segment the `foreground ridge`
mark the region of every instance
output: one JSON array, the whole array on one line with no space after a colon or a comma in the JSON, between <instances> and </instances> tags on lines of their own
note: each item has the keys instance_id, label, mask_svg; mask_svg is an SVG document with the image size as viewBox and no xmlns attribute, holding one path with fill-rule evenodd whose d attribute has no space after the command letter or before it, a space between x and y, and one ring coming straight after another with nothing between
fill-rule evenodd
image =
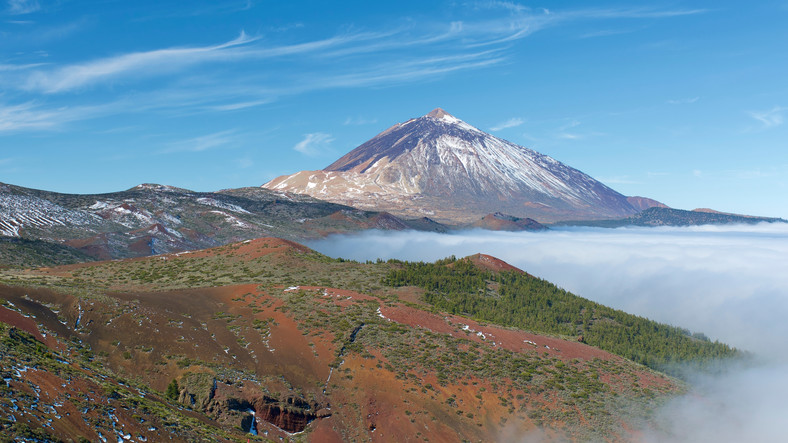
<instances>
[{"instance_id":1,"label":"foreground ridge","mask_svg":"<svg viewBox=\"0 0 788 443\"><path fill-rule=\"evenodd\" d=\"M260 437L287 438L300 432L307 441L390 439L398 441L425 434L450 440L497 440L504 427L519 435L536 432L544 441L633 440L632 430L646 425L655 408L685 388L675 379L588 344L596 326L609 323L602 306L565 311L566 303L587 303L493 257L480 254L464 259L445 259L432 264L383 261L364 263L329 258L289 240L262 238L199 251L29 270L0 271L0 347L4 388L0 390L0 434L33 439L119 438L152 439L167 432L188 439L243 442L254 428ZM589 337L566 336L564 328L578 325L575 318L547 319L526 331L470 319L508 310L506 303L533 299L544 314L589 313ZM615 320L624 328L633 316L619 313Z\"/></svg>"}]
</instances>

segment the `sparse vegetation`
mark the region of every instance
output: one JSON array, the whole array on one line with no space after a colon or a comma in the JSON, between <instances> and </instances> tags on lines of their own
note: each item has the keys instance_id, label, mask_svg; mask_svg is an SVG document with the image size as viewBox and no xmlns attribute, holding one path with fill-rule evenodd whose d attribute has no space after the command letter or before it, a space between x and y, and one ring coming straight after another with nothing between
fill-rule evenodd
<instances>
[{"instance_id":1,"label":"sparse vegetation","mask_svg":"<svg viewBox=\"0 0 788 443\"><path fill-rule=\"evenodd\" d=\"M713 342L700 335L693 335L682 329L662 324L601 305L570 293L545 280L513 271L493 272L481 269L468 260L449 258L433 263L417 263L399 262L399 267L389 272L382 282L391 286L418 286L426 290L424 300L440 310L506 326L512 326L533 331L581 338L584 342L656 369L670 371L672 365L679 363L703 364L718 359L741 355L737 350L719 342Z\"/></svg>"},{"instance_id":2,"label":"sparse vegetation","mask_svg":"<svg viewBox=\"0 0 788 443\"><path fill-rule=\"evenodd\" d=\"M168 399L175 401L177 400L180 392L179 386L177 380L173 379L167 387L165 394Z\"/></svg>"}]
</instances>

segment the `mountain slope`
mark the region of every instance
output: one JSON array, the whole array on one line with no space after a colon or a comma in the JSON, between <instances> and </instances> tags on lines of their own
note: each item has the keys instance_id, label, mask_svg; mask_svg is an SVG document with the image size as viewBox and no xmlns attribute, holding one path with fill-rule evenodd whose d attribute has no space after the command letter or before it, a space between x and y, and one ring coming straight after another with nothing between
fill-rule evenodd
<instances>
[{"instance_id":1,"label":"mountain slope","mask_svg":"<svg viewBox=\"0 0 788 443\"><path fill-rule=\"evenodd\" d=\"M468 226L470 227L496 231L535 231L547 229L547 227L529 218L524 219L510 216L499 213L489 214Z\"/></svg>"},{"instance_id":2,"label":"mountain slope","mask_svg":"<svg viewBox=\"0 0 788 443\"><path fill-rule=\"evenodd\" d=\"M698 209L690 211L663 207L651 207L632 216L620 219L588 221L568 221L556 223L556 225L575 226L589 226L613 228L627 226L646 226L650 227L661 226L684 226L738 224L773 223L777 222L788 223L786 220L779 218L754 216L724 213L706 209Z\"/></svg>"},{"instance_id":3,"label":"mountain slope","mask_svg":"<svg viewBox=\"0 0 788 443\"><path fill-rule=\"evenodd\" d=\"M626 216L637 212L627 198L587 175L547 156L483 132L438 108L424 116L395 125L353 150L321 171L304 171L288 176L279 177L263 185L265 188L307 194L326 200L368 209L374 208L412 217L426 215L443 222L466 223L474 221L489 213L500 212L523 218L528 217L544 221L577 218L602 218Z\"/></svg>"},{"instance_id":4,"label":"mountain slope","mask_svg":"<svg viewBox=\"0 0 788 443\"><path fill-rule=\"evenodd\" d=\"M24 244L41 265L61 263L68 251L77 250L70 257L78 259L81 253L96 259L122 258L205 248L242 240L273 235L294 239L314 238L333 233L369 229L400 230L409 229L446 230L442 226L422 220L403 220L386 213L363 211L301 195L258 188L244 188L210 192L197 192L168 186L144 184L122 192L78 195L49 192L0 183L0 235L44 242ZM0 250L0 264L20 263L18 259L5 253L12 250L3 246ZM47 264L46 255L53 257Z\"/></svg>"}]
</instances>

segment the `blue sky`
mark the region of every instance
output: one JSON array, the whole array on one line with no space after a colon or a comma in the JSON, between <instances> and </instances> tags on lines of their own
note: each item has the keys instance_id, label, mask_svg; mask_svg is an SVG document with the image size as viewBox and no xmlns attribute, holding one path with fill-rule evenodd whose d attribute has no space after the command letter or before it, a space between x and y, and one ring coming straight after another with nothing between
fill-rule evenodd
<instances>
[{"instance_id":1,"label":"blue sky","mask_svg":"<svg viewBox=\"0 0 788 443\"><path fill-rule=\"evenodd\" d=\"M788 2L664 1L632 6L633 2L540 2L478 1L415 2L229 1L155 2L10 0L0 6L0 181L59 192L111 192L149 181L203 191L261 184L276 176L306 169L319 169L396 122L422 115L439 106L478 128L549 155L600 180L624 194L652 197L676 208L709 207L723 211L788 217Z\"/></svg>"}]
</instances>

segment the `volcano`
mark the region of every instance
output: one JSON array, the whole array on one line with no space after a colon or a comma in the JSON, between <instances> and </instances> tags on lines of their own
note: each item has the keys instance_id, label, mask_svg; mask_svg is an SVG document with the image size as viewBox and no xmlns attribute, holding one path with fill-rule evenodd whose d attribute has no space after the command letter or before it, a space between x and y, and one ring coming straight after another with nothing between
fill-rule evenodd
<instances>
[{"instance_id":1,"label":"volcano","mask_svg":"<svg viewBox=\"0 0 788 443\"><path fill-rule=\"evenodd\" d=\"M319 171L302 171L291 175L278 177L262 186L268 189L306 194L318 198L359 208L380 210L407 217L428 217L443 222L464 223L473 222L488 214L497 212L523 218L528 217L544 222L572 219L597 219L629 216L643 209L632 205L628 198L582 172L543 154L488 134L453 116L440 107L427 114L392 126Z\"/></svg>"}]
</instances>

